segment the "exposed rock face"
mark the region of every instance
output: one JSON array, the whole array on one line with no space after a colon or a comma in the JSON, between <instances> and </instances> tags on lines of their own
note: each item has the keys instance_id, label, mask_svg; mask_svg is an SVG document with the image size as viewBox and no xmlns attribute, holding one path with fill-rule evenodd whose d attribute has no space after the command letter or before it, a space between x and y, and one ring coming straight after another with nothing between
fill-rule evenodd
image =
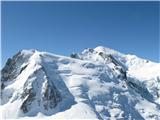
<instances>
[{"instance_id":1,"label":"exposed rock face","mask_svg":"<svg viewBox=\"0 0 160 120\"><path fill-rule=\"evenodd\" d=\"M52 109L57 106L57 105L62 99L59 92L53 84L49 84L49 81L47 81L43 84L45 84L44 87L45 89L43 94L42 99L44 102L43 101L43 106L45 110Z\"/></svg>"},{"instance_id":2,"label":"exposed rock face","mask_svg":"<svg viewBox=\"0 0 160 120\"><path fill-rule=\"evenodd\" d=\"M36 95L36 92L32 90L34 89L32 88L28 89L25 89L23 94L22 95L22 99L24 96L25 99L22 104L20 108L23 112L24 113L26 113L30 111L32 107L32 103L36 98L35 99Z\"/></svg>"},{"instance_id":3,"label":"exposed rock face","mask_svg":"<svg viewBox=\"0 0 160 120\"><path fill-rule=\"evenodd\" d=\"M1 99L6 102L2 102L2 104L4 104L9 101L13 94L15 95L14 98L18 98L22 100L22 103L20 107L23 113L30 115L31 112L34 111L34 106L39 106L39 109L42 111L47 111L51 109L55 108L62 99L60 93L55 86L53 82L55 80L50 80L49 77L48 77L44 67L37 63L36 62L32 65L36 68L32 74L30 75L29 76L23 86L23 90L19 92L15 91L13 91L10 89L3 89L6 87L11 84L12 84L12 81L24 71L29 66L30 68L31 64L30 66L29 60L31 57L35 52L36 51L29 51L29 53L24 53L24 51L19 51L13 58L9 58L5 66L2 70L2 75L1 90L2 88L1 95ZM6 96L7 96L5 92L7 91L9 90L11 91L6 99L5 95ZM12 102L13 102L17 99L13 99ZM34 61L35 60L30 60L30 61Z\"/></svg>"},{"instance_id":4,"label":"exposed rock face","mask_svg":"<svg viewBox=\"0 0 160 120\"><path fill-rule=\"evenodd\" d=\"M29 59L31 55L34 55L32 54L36 51L33 50L31 51L30 52L26 54L24 52L26 51L20 51L15 55L11 58L8 59L5 66L2 70L1 72L1 76L2 84L1 83L2 89L3 89L5 85L4 85L5 83L3 82L9 82L13 80L27 67L26 63ZM26 66L21 66L24 65Z\"/></svg>"},{"instance_id":5,"label":"exposed rock face","mask_svg":"<svg viewBox=\"0 0 160 120\"><path fill-rule=\"evenodd\" d=\"M15 80L18 75L20 75L23 70L27 67L27 63L30 57L34 54L35 50L33 50L27 51L24 50L20 51L11 58L8 59L5 66L4 67L1 71L1 80L0 84L1 88L1 92L0 94L2 101L1 99L1 104L4 104L9 101L9 100L12 96L14 92L12 89L8 89L4 91L4 88L9 85ZM8 95L5 95L6 94Z\"/></svg>"},{"instance_id":6,"label":"exposed rock face","mask_svg":"<svg viewBox=\"0 0 160 120\"><path fill-rule=\"evenodd\" d=\"M45 69L41 65L37 65L40 66L28 79L25 83L23 87L23 91L21 95L21 99L23 100L22 104L20 108L23 112L24 113L26 113L34 111L34 105L40 107L38 108L42 110L40 111L47 111L51 109L55 108L62 99L60 93L55 86L52 80L50 80L46 73Z\"/></svg>"},{"instance_id":7,"label":"exposed rock face","mask_svg":"<svg viewBox=\"0 0 160 120\"><path fill-rule=\"evenodd\" d=\"M74 58L79 59L79 57L77 53L73 53L69 56L72 58Z\"/></svg>"}]
</instances>

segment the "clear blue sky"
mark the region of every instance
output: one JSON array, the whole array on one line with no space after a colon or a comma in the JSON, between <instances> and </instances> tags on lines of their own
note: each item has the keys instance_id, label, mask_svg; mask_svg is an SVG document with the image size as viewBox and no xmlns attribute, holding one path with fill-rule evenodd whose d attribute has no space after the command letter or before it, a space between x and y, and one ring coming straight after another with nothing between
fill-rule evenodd
<instances>
[{"instance_id":1,"label":"clear blue sky","mask_svg":"<svg viewBox=\"0 0 160 120\"><path fill-rule=\"evenodd\" d=\"M18 51L22 49L37 49L41 51L45 51L63 55L68 55L73 52L79 52L88 47L93 48L100 45L112 48L124 53L128 53L135 54L138 56L159 62L159 27L159 2L2 2L2 64L9 57L10 57Z\"/></svg>"}]
</instances>

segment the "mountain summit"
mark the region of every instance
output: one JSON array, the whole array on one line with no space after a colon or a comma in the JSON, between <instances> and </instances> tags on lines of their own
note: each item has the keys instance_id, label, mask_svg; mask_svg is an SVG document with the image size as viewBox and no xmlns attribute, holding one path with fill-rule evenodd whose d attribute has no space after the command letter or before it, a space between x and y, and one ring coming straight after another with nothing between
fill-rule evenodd
<instances>
[{"instance_id":1,"label":"mountain summit","mask_svg":"<svg viewBox=\"0 0 160 120\"><path fill-rule=\"evenodd\" d=\"M15 55L7 60L6 64L1 71L1 98L0 113L2 113L2 119L13 118L29 118L34 119L38 118L47 119L95 119L114 120L112 119L121 120L156 120L160 119L160 63L155 63L138 57L134 55L126 55L112 49L100 46L93 49L89 47L80 53L74 53L69 57L62 56L44 52L40 52L36 50L24 50L20 51Z\"/></svg>"}]
</instances>

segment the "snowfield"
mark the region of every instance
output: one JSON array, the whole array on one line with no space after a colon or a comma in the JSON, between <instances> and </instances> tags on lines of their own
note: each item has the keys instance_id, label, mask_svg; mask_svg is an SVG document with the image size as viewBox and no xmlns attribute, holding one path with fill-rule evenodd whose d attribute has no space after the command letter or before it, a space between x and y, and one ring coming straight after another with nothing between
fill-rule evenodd
<instances>
[{"instance_id":1,"label":"snowfield","mask_svg":"<svg viewBox=\"0 0 160 120\"><path fill-rule=\"evenodd\" d=\"M99 119L108 120L160 120L160 63L155 63L138 57L134 55L126 55L111 49L100 46L93 49L85 49L82 53L72 54L71 57L66 57L45 52L41 52L34 50L22 50L8 60L1 72L1 103L0 107L1 119L18 119L16 118L25 119L51 119L49 120L58 119L86 119L95 120Z\"/></svg>"}]
</instances>

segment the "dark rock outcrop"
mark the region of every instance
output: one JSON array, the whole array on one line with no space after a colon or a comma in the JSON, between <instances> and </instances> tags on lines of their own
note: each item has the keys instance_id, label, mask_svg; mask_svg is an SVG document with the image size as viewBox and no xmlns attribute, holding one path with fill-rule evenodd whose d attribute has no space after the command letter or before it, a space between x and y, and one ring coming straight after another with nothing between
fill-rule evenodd
<instances>
[{"instance_id":1,"label":"dark rock outcrop","mask_svg":"<svg viewBox=\"0 0 160 120\"><path fill-rule=\"evenodd\" d=\"M27 113L31 111L35 108L34 107L33 105L35 104L40 107L45 111L47 111L51 109L55 108L62 99L62 98L59 91L57 89L52 81L48 78L45 70L42 66L34 72L28 79L25 83L23 87L23 93L21 94L22 104L20 108L21 109L23 113Z\"/></svg>"},{"instance_id":2,"label":"dark rock outcrop","mask_svg":"<svg viewBox=\"0 0 160 120\"><path fill-rule=\"evenodd\" d=\"M35 51L31 51L31 53L26 55L24 55L26 54L22 52L24 51L19 51L18 53L11 58L8 59L5 66L4 67L1 71L1 80L3 85L5 86L4 82L9 82L15 79L27 66L26 64L24 67L22 65L26 63L29 59L31 56ZM3 86L2 89L4 88Z\"/></svg>"}]
</instances>

